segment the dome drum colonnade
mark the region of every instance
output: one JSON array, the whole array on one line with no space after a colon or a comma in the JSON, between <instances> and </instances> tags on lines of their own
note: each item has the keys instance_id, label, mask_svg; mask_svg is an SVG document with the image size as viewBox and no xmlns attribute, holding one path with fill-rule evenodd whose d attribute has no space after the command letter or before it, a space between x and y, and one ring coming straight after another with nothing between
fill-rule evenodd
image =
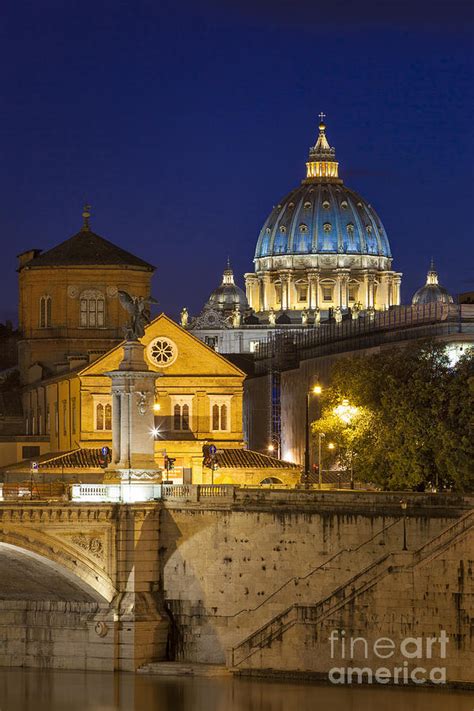
<instances>
[{"instance_id":1,"label":"dome drum colonnade","mask_svg":"<svg viewBox=\"0 0 474 711\"><path fill-rule=\"evenodd\" d=\"M338 164L335 158L335 150L329 146L325 133L325 124L320 122L318 141L310 150L306 178L299 187L291 192L272 211L260 232L255 255L255 273L245 274L247 299L251 308L262 316L270 311L319 311L323 313L331 308L345 311L356 306L358 310L386 309L400 304L401 274L391 270L392 258L386 232L375 210L355 192L346 187L338 176Z\"/></svg>"}]
</instances>

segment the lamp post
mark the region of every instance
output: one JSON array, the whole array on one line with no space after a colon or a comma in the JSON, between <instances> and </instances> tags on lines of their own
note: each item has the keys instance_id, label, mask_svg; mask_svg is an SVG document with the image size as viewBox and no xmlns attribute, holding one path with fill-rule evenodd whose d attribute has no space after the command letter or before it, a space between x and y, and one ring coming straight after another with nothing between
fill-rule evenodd
<instances>
[{"instance_id":1,"label":"lamp post","mask_svg":"<svg viewBox=\"0 0 474 711\"><path fill-rule=\"evenodd\" d=\"M326 435L320 432L318 435L318 488L321 489L322 487L322 440Z\"/></svg>"},{"instance_id":2,"label":"lamp post","mask_svg":"<svg viewBox=\"0 0 474 711\"><path fill-rule=\"evenodd\" d=\"M407 501L403 499L400 502L400 504L402 509L403 517L403 546L402 550L407 551L407 540L406 521Z\"/></svg>"},{"instance_id":3,"label":"lamp post","mask_svg":"<svg viewBox=\"0 0 474 711\"><path fill-rule=\"evenodd\" d=\"M309 421L309 408L311 395L321 395L322 391L322 385L316 384L306 392L306 401L305 424L305 441L304 464L304 476L305 486L309 486L310 466L310 444Z\"/></svg>"}]
</instances>

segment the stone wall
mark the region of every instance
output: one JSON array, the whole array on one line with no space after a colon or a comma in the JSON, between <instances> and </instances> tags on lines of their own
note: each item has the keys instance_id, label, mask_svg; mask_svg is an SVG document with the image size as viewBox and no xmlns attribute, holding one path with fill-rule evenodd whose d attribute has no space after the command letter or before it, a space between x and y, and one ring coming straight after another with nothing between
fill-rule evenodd
<instances>
[{"instance_id":1,"label":"stone wall","mask_svg":"<svg viewBox=\"0 0 474 711\"><path fill-rule=\"evenodd\" d=\"M438 682L444 678L449 683L474 683L474 669L473 665L474 639L472 624L474 617L474 519L471 514L469 525L460 527L456 524L437 539L415 553L410 552L392 555L380 565L374 566L326 599L323 604L290 609L248 641L234 650L229 660L239 671L267 669L311 673L336 682L348 681L349 668L365 669L364 680L382 668L382 683L392 682L403 685L407 674L412 683ZM358 673L351 674L352 683L357 683Z\"/></svg>"},{"instance_id":2,"label":"stone wall","mask_svg":"<svg viewBox=\"0 0 474 711\"><path fill-rule=\"evenodd\" d=\"M400 508L400 494L379 494L296 492L268 492L252 496L241 491L233 505L225 507L214 506L166 504L161 517L161 557L163 594L172 619L172 653L175 658L198 662L224 663L228 651L284 610L296 603L303 605L316 603L363 569L387 555L401 551L403 544L403 521ZM406 527L408 549L414 551L449 526L465 509L453 500L450 506L447 498L407 494L408 504Z\"/></svg>"}]
</instances>

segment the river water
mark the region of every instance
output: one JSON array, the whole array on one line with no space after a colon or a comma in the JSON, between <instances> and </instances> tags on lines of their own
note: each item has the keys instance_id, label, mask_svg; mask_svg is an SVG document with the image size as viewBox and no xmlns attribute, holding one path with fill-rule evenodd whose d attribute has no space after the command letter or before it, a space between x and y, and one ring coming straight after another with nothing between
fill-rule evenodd
<instances>
[{"instance_id":1,"label":"river water","mask_svg":"<svg viewBox=\"0 0 474 711\"><path fill-rule=\"evenodd\" d=\"M146 675L19 669L0 669L0 711L403 711L474 711L474 692L424 689L399 689L383 687L359 687L354 688L224 677L166 677Z\"/></svg>"}]
</instances>

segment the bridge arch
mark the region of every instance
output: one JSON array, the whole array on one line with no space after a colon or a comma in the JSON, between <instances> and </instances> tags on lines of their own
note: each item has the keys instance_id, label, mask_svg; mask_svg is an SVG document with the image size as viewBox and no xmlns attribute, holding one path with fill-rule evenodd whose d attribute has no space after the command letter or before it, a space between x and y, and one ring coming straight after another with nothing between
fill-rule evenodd
<instances>
[{"instance_id":1,"label":"bridge arch","mask_svg":"<svg viewBox=\"0 0 474 711\"><path fill-rule=\"evenodd\" d=\"M37 529L13 527L2 527L0 531L0 596L14 597L16 581L21 584L21 571L22 567L24 583L34 585L37 580L36 600L41 594L54 596L56 587L57 599L76 599L110 603L117 592L110 576L93 556L68 543ZM34 591L29 591L24 587L17 591L17 598L22 600L22 595L32 595ZM9 574L3 575L1 569L5 566ZM2 587L10 585L10 589L2 590ZM15 580L13 573L15 569L18 573Z\"/></svg>"}]
</instances>

